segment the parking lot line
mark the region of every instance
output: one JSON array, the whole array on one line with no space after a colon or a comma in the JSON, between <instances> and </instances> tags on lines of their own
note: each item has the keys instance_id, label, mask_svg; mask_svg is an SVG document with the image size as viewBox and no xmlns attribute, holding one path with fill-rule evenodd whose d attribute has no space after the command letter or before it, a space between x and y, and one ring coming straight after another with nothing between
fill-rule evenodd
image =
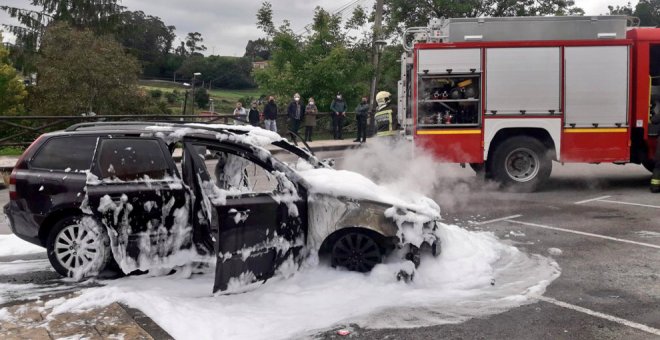
<instances>
[{"instance_id":1,"label":"parking lot line","mask_svg":"<svg viewBox=\"0 0 660 340\"><path fill-rule=\"evenodd\" d=\"M612 237L603 235L584 232L574 230L555 227L538 224L532 223L513 220L507 220L507 222L529 226L541 228L546 229L566 232L580 235L600 238L614 241L632 244L658 249L660 249L660 245L645 243L629 240Z\"/></svg>"},{"instance_id":2,"label":"parking lot line","mask_svg":"<svg viewBox=\"0 0 660 340\"><path fill-rule=\"evenodd\" d=\"M616 204L627 205L636 206L647 207L651 208L660 209L660 206L655 205L651 205L636 203L627 202L619 201L607 200L603 199L599 199L598 202L603 202Z\"/></svg>"},{"instance_id":3,"label":"parking lot line","mask_svg":"<svg viewBox=\"0 0 660 340\"><path fill-rule=\"evenodd\" d=\"M612 196L602 196L600 197L594 198L581 201L576 202L573 204L582 204L594 201L604 200L603 199L609 198Z\"/></svg>"},{"instance_id":4,"label":"parking lot line","mask_svg":"<svg viewBox=\"0 0 660 340\"><path fill-rule=\"evenodd\" d=\"M617 323L646 332L652 334L660 336L660 330L649 326L631 321L607 314L606 314L582 307L564 302L549 297L541 296L538 299L545 302L553 304L558 306L576 311L593 316Z\"/></svg>"},{"instance_id":5,"label":"parking lot line","mask_svg":"<svg viewBox=\"0 0 660 340\"><path fill-rule=\"evenodd\" d=\"M475 225L483 225L495 222L512 219L515 218L521 217L524 215L511 215L513 216L509 216L495 219L479 222L472 223Z\"/></svg>"}]
</instances>

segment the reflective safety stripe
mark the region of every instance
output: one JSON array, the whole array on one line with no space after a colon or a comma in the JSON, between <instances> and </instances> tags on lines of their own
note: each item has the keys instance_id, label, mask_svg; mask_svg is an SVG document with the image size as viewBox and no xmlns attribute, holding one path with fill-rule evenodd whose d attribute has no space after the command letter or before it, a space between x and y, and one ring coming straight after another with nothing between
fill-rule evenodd
<instances>
[{"instance_id":1,"label":"reflective safety stripe","mask_svg":"<svg viewBox=\"0 0 660 340\"><path fill-rule=\"evenodd\" d=\"M627 132L627 128L573 128L569 129L564 129L565 134L566 133L618 133Z\"/></svg>"},{"instance_id":2,"label":"reflective safety stripe","mask_svg":"<svg viewBox=\"0 0 660 340\"><path fill-rule=\"evenodd\" d=\"M660 179L651 179L651 185L656 185L660 186Z\"/></svg>"}]
</instances>

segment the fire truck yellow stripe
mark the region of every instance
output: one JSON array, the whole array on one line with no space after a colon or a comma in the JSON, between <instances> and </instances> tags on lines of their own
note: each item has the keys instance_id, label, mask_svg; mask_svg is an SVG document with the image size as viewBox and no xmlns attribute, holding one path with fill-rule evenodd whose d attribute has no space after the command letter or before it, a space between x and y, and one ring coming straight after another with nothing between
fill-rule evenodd
<instances>
[{"instance_id":1,"label":"fire truck yellow stripe","mask_svg":"<svg viewBox=\"0 0 660 340\"><path fill-rule=\"evenodd\" d=\"M564 129L565 134L566 133L618 133L627 132L627 128L591 128L577 129L573 128L571 129Z\"/></svg>"},{"instance_id":2,"label":"fire truck yellow stripe","mask_svg":"<svg viewBox=\"0 0 660 340\"><path fill-rule=\"evenodd\" d=\"M422 135L443 135L462 134L481 134L481 130L418 130L415 134Z\"/></svg>"}]
</instances>

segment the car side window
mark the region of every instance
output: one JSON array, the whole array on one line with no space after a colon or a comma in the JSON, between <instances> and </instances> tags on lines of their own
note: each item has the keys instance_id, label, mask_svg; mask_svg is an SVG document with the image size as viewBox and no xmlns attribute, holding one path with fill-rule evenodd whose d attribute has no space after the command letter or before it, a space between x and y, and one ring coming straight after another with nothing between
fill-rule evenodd
<instances>
[{"instance_id":1,"label":"car side window","mask_svg":"<svg viewBox=\"0 0 660 340\"><path fill-rule=\"evenodd\" d=\"M116 138L114 139L102 139L99 146L98 164L101 177L105 179L135 180L148 178L151 179L162 179L170 173L170 167L160 145L157 140L141 139L137 139Z\"/></svg>"},{"instance_id":2,"label":"car side window","mask_svg":"<svg viewBox=\"0 0 660 340\"><path fill-rule=\"evenodd\" d=\"M198 155L208 155L210 159L205 160L206 170L214 180L218 188L235 192L246 193L272 193L278 190L278 181L272 173L256 163L246 158L230 153L212 148L207 150L203 146Z\"/></svg>"},{"instance_id":3,"label":"car side window","mask_svg":"<svg viewBox=\"0 0 660 340\"><path fill-rule=\"evenodd\" d=\"M64 137L57 137L49 139L37 152L30 162L30 167L35 168L46 169L58 171L84 171L89 170L92 163L93 155L97 141L97 137L93 136L68 136Z\"/></svg>"}]
</instances>

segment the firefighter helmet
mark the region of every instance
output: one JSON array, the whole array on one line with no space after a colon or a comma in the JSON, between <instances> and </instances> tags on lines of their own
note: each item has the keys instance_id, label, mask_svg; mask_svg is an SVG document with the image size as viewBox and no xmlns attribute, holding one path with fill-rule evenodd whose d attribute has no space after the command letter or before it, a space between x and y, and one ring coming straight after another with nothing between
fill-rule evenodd
<instances>
[{"instance_id":1,"label":"firefighter helmet","mask_svg":"<svg viewBox=\"0 0 660 340\"><path fill-rule=\"evenodd\" d=\"M376 97L376 101L378 105L378 109L381 109L388 105L391 99L391 95L389 92L385 91L381 91L377 93Z\"/></svg>"}]
</instances>

